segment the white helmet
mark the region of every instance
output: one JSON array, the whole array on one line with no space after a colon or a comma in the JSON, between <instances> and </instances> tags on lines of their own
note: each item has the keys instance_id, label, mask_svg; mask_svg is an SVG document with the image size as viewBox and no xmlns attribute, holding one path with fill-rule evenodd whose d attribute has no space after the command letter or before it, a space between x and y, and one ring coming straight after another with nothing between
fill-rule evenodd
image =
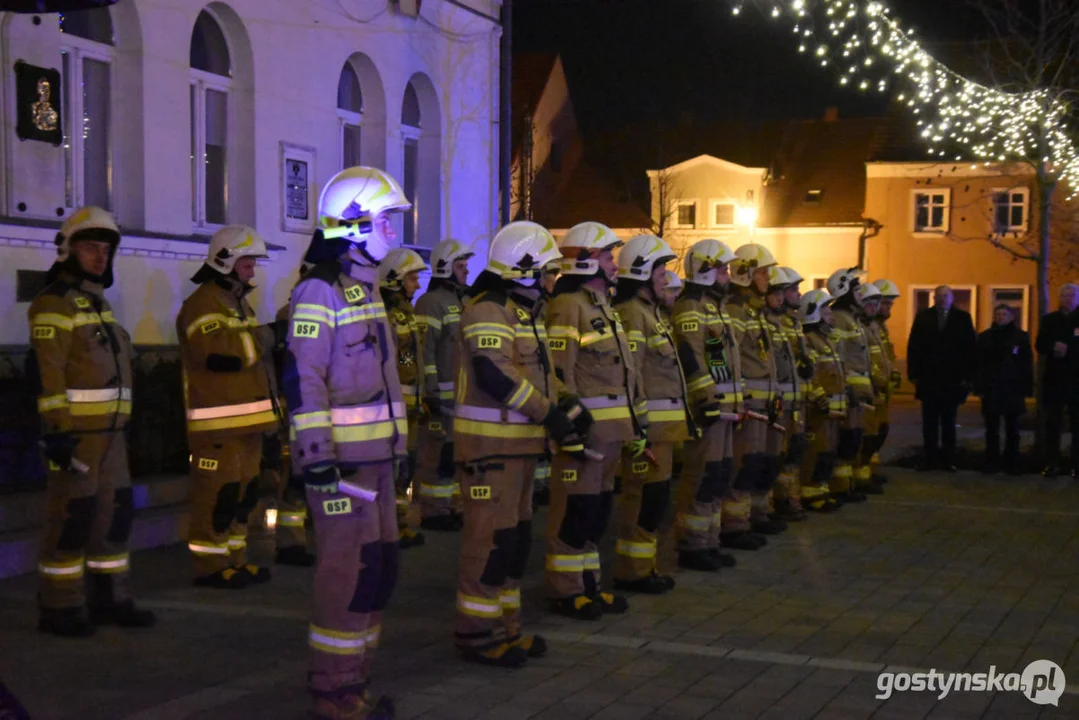
<instances>
[{"instance_id":1,"label":"white helmet","mask_svg":"<svg viewBox=\"0 0 1079 720\"><path fill-rule=\"evenodd\" d=\"M736 257L733 251L723 242L713 239L705 239L693 244L689 249L685 257L684 266L687 282L711 287L716 283L718 269L734 260Z\"/></svg>"},{"instance_id":2,"label":"white helmet","mask_svg":"<svg viewBox=\"0 0 1079 720\"><path fill-rule=\"evenodd\" d=\"M373 222L383 212L408 210L412 206L398 182L383 170L364 166L358 166L346 169L334 175L322 190L319 203L319 223L326 239L343 238L356 245L374 262L379 262L392 247L391 242L378 233Z\"/></svg>"},{"instance_id":3,"label":"white helmet","mask_svg":"<svg viewBox=\"0 0 1079 720\"><path fill-rule=\"evenodd\" d=\"M547 229L536 223L528 221L516 221L505 226L495 235L490 244L487 264L485 271L493 273L504 279L513 280L522 285L531 286L547 266L560 257L559 249L552 235Z\"/></svg>"},{"instance_id":4,"label":"white helmet","mask_svg":"<svg viewBox=\"0 0 1079 720\"><path fill-rule=\"evenodd\" d=\"M266 243L256 230L248 226L242 225L228 225L215 232L210 240L205 265L215 271L223 275L227 275L233 271L236 261L242 257L267 258L268 254Z\"/></svg>"},{"instance_id":5,"label":"white helmet","mask_svg":"<svg viewBox=\"0 0 1079 720\"><path fill-rule=\"evenodd\" d=\"M654 235L643 234L632 237L622 248L618 258L618 277L643 281L649 279L655 266L675 259L676 255L665 241Z\"/></svg>"},{"instance_id":6,"label":"white helmet","mask_svg":"<svg viewBox=\"0 0 1079 720\"><path fill-rule=\"evenodd\" d=\"M55 243L57 247L57 261L62 262L68 258L70 253L72 242L81 238L76 236L84 234L85 239L94 239L112 243L114 247L119 244L120 238L119 228L111 215L105 210L96 206L85 206L76 211L63 222L55 239Z\"/></svg>"},{"instance_id":7,"label":"white helmet","mask_svg":"<svg viewBox=\"0 0 1079 720\"><path fill-rule=\"evenodd\" d=\"M825 290L817 288L809 291L802 296L801 305L799 311L799 318L805 324L813 324L821 322L821 310L833 303L835 299Z\"/></svg>"},{"instance_id":8,"label":"white helmet","mask_svg":"<svg viewBox=\"0 0 1079 720\"><path fill-rule=\"evenodd\" d=\"M420 255L413 250L405 248L396 248L389 251L379 265L380 287L392 290L401 290L403 280L409 273L426 270L427 266Z\"/></svg>"},{"instance_id":9,"label":"white helmet","mask_svg":"<svg viewBox=\"0 0 1079 720\"><path fill-rule=\"evenodd\" d=\"M612 250L623 244L609 227L596 222L583 222L570 229L562 239L560 247L563 258L561 265L563 272L570 275L580 275L589 276L596 275L600 270L598 258L591 257L592 253L605 250Z\"/></svg>"},{"instance_id":10,"label":"white helmet","mask_svg":"<svg viewBox=\"0 0 1079 720\"><path fill-rule=\"evenodd\" d=\"M881 296L880 290L871 282L866 284L859 284L854 291L854 297L855 301L859 307L863 307L866 302L874 299L879 300Z\"/></svg>"},{"instance_id":11,"label":"white helmet","mask_svg":"<svg viewBox=\"0 0 1079 720\"><path fill-rule=\"evenodd\" d=\"M731 272L732 282L745 288L751 285L755 269L771 267L777 264L771 252L765 247L759 244L751 243L740 247L734 252L735 258L731 264Z\"/></svg>"},{"instance_id":12,"label":"white helmet","mask_svg":"<svg viewBox=\"0 0 1079 720\"><path fill-rule=\"evenodd\" d=\"M779 290L783 290L790 286L791 282L784 268L777 265L768 267L768 287L769 291Z\"/></svg>"},{"instance_id":13,"label":"white helmet","mask_svg":"<svg viewBox=\"0 0 1079 720\"><path fill-rule=\"evenodd\" d=\"M786 275L787 279L789 285L796 285L806 280L797 271L789 267L783 266L782 269Z\"/></svg>"},{"instance_id":14,"label":"white helmet","mask_svg":"<svg viewBox=\"0 0 1079 720\"><path fill-rule=\"evenodd\" d=\"M666 289L671 290L680 290L683 286L683 280L675 271L668 269L667 272L667 278Z\"/></svg>"},{"instance_id":15,"label":"white helmet","mask_svg":"<svg viewBox=\"0 0 1079 720\"><path fill-rule=\"evenodd\" d=\"M827 290L834 298L838 299L849 292L854 285L856 280L860 280L863 274L859 267L852 267L854 268L841 269L834 272L828 279L826 283Z\"/></svg>"},{"instance_id":16,"label":"white helmet","mask_svg":"<svg viewBox=\"0 0 1079 720\"><path fill-rule=\"evenodd\" d=\"M880 291L881 299L894 299L901 296L898 286L893 282L887 279L879 279L872 284Z\"/></svg>"},{"instance_id":17,"label":"white helmet","mask_svg":"<svg viewBox=\"0 0 1079 720\"><path fill-rule=\"evenodd\" d=\"M458 260L468 260L476 254L471 247L452 239L447 239L438 243L431 252L430 263L432 278L448 278L452 276L454 262Z\"/></svg>"}]
</instances>

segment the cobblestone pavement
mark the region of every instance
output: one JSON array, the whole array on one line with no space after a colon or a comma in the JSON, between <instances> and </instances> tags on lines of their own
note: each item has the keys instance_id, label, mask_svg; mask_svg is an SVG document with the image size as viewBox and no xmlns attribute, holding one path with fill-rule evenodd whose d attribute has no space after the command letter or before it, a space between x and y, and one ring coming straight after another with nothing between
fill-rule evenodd
<instances>
[{"instance_id":1,"label":"cobblestone pavement","mask_svg":"<svg viewBox=\"0 0 1079 720\"><path fill-rule=\"evenodd\" d=\"M1079 717L1079 597L1075 563L1079 552L1079 485L1070 480L923 474L894 470L886 495L831 516L814 516L755 553L740 553L738 567L712 575L680 573L678 589L666 597L631 597L631 612L592 623L564 621L544 612L540 553L535 551L525 590L526 619L552 642L549 655L516 672L470 666L456 659L451 643L457 539L428 533L428 546L406 552L402 581L387 616L376 676L377 689L397 696L400 718L516 720L522 718L629 720L640 718L967 718ZM304 691L309 570L277 569L272 584L228 595L187 585L188 561L180 546L137 554L134 562L141 598L161 616L159 628L138 632L104 629L92 641L49 639L34 632L33 577L0 582L0 676L36 719L71 718L203 719L304 717L309 703ZM1056 707L1034 705L1018 693L955 693L939 700L931 693L895 693L888 701L876 700L878 671L890 668L1015 672L1042 657L1059 663L1073 684Z\"/></svg>"}]
</instances>

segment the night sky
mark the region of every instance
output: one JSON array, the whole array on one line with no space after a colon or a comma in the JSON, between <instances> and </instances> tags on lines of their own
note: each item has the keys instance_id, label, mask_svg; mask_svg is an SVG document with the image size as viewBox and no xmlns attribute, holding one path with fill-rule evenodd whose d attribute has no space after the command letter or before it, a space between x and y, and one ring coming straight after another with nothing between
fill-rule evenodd
<instances>
[{"instance_id":1,"label":"night sky","mask_svg":"<svg viewBox=\"0 0 1079 720\"><path fill-rule=\"evenodd\" d=\"M759 121L820 117L828 106L838 106L841 117L882 115L886 104L883 95L839 87L833 74L799 53L788 21L771 19L748 9L734 18L727 0L514 0L515 51L556 50L562 54L576 110L585 138L623 125L658 122L662 124ZM958 40L980 25L980 15L973 14L962 0L891 0L891 6L905 26L913 26L919 36L934 41Z\"/></svg>"}]
</instances>

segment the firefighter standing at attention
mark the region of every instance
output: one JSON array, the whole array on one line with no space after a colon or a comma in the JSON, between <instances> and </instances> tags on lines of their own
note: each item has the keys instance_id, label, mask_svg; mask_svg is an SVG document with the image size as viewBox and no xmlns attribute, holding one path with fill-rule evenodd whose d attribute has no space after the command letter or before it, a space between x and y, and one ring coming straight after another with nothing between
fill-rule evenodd
<instances>
[{"instance_id":1,"label":"firefighter standing at attention","mask_svg":"<svg viewBox=\"0 0 1079 720\"><path fill-rule=\"evenodd\" d=\"M293 470L304 477L318 551L313 594L313 615L309 630L310 661L308 683L314 697L317 718L393 718L393 701L370 693L368 680L381 629L381 617L397 581L399 558L394 476L395 461L406 459L407 416L398 373L394 330L379 296L378 265L396 243L391 214L412 207L397 182L381 169L354 166L335 175L321 191L318 229L305 259L315 265L293 291L284 382L292 429Z\"/></svg>"},{"instance_id":2,"label":"firefighter standing at attention","mask_svg":"<svg viewBox=\"0 0 1079 720\"><path fill-rule=\"evenodd\" d=\"M32 351L27 375L39 378L37 407L42 421L42 445L48 466L47 509L39 555L39 631L66 637L92 636L96 625L116 624L125 627L145 627L154 624L154 613L136 608L130 596L128 543L134 511L124 432L131 411L133 350L129 336L117 322L102 292L113 283L113 262L121 235L113 218L102 208L90 206L78 209L63 223L56 237L57 258L47 275L47 285L32 301L28 313ZM83 577L89 572L89 592Z\"/></svg>"},{"instance_id":3,"label":"firefighter standing at attention","mask_svg":"<svg viewBox=\"0 0 1079 720\"><path fill-rule=\"evenodd\" d=\"M807 451L801 466L801 491L803 508L815 512L832 512L840 506L832 496L832 485L838 461L837 452L841 424L845 421L847 410L846 374L837 346L837 338L832 326L831 304L835 301L825 289L814 289L803 295L799 313L809 356L814 364L813 376L808 392Z\"/></svg>"},{"instance_id":4,"label":"firefighter standing at attention","mask_svg":"<svg viewBox=\"0 0 1079 720\"><path fill-rule=\"evenodd\" d=\"M459 509L459 492L454 479L454 443L452 431L456 364L461 313L467 296L468 262L474 254L471 248L456 240L446 239L434 247L430 259L431 279L426 292L416 301L416 319L424 338L424 376L423 402L430 416L419 428L417 465L418 497L422 515L421 527L426 530L457 532L464 522Z\"/></svg>"},{"instance_id":5,"label":"firefighter standing at attention","mask_svg":"<svg viewBox=\"0 0 1079 720\"><path fill-rule=\"evenodd\" d=\"M876 330L879 336L882 349L883 360L886 366L888 381L883 402L878 402L881 413L876 449L871 459L872 465L872 481L876 483L887 482L888 477L879 472L880 460L879 454L887 440L890 428L890 407L894 394L901 388L901 374L898 370L897 357L887 326L895 300L900 297L898 286L888 279L880 279L874 282L881 294L880 306L874 322Z\"/></svg>"},{"instance_id":6,"label":"firefighter standing at attention","mask_svg":"<svg viewBox=\"0 0 1079 720\"><path fill-rule=\"evenodd\" d=\"M472 287L472 297L465 302L460 323L458 377L456 387L454 448L464 511L464 522L458 580L455 644L466 661L513 668L547 651L543 638L521 633L521 583L532 545L532 487L535 465L546 454L548 433L555 442L581 445L581 437L563 408L556 404L557 390L541 314L543 299L539 279L543 266L560 256L551 233L535 223L524 221L508 224L491 240L488 264Z\"/></svg>"},{"instance_id":7,"label":"firefighter standing at attention","mask_svg":"<svg viewBox=\"0 0 1079 720\"><path fill-rule=\"evenodd\" d=\"M276 431L281 418L272 390L266 357L272 353L276 340L272 325L260 326L247 297L251 293L257 258L268 256L265 242L253 228L234 224L217 231L210 240L207 261L191 279L199 287L184 301L176 321L184 379L188 437L191 455L192 513L187 547L194 557L195 584L222 589L238 589L270 580L270 570L246 562L248 516L256 505L264 434Z\"/></svg>"}]
</instances>

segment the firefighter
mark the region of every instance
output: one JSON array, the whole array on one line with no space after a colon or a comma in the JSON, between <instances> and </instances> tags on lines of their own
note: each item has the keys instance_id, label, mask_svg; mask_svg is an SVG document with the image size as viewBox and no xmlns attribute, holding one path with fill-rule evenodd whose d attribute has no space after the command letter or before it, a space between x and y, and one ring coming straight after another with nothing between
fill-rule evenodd
<instances>
[{"instance_id":1,"label":"firefighter","mask_svg":"<svg viewBox=\"0 0 1079 720\"><path fill-rule=\"evenodd\" d=\"M675 445L697 434L688 413L688 395L670 323L663 309L663 294L669 274L664 265L677 257L667 243L653 235L639 235L629 240L621 250L618 259L618 279L615 309L628 337L630 353L638 373L638 385L647 404L648 442L645 452L634 457L631 450L624 451L621 489L616 508L618 530L613 575L615 589L660 595L674 588L674 578L656 572L657 531L669 504Z\"/></svg>"},{"instance_id":2,"label":"firefighter","mask_svg":"<svg viewBox=\"0 0 1079 720\"><path fill-rule=\"evenodd\" d=\"M837 449L837 462L831 485L834 496L845 502L864 502L867 496L853 489L852 483L853 465L857 461L865 429L866 409L873 409L874 392L870 372L870 359L869 344L864 331L856 316L857 308L854 291L860 283L860 268L836 270L827 280L827 290L835 300L832 307L833 325L837 351L846 373L846 391L848 402L845 420L840 428Z\"/></svg>"},{"instance_id":3,"label":"firefighter","mask_svg":"<svg viewBox=\"0 0 1079 720\"><path fill-rule=\"evenodd\" d=\"M728 246L717 240L705 239L689 247L684 262L686 284L674 307L672 321L674 337L687 386L688 402L696 432L686 441L676 503L675 531L679 567L708 572L736 564L733 557L718 550L722 536L728 545L741 546L749 529L749 495L740 499L731 494L733 475L733 433L742 409L740 361L733 324L723 307L730 278L728 264L735 256ZM757 548L759 544L753 542L745 547Z\"/></svg>"},{"instance_id":4,"label":"firefighter","mask_svg":"<svg viewBox=\"0 0 1079 720\"><path fill-rule=\"evenodd\" d=\"M596 222L585 222L572 227L561 241L562 271L547 308L547 332L561 398L581 403L594 419L581 452L569 452L563 446L552 459L551 508L548 520L546 569L548 589L555 612L577 619L597 619L604 613L624 613L629 607L624 597L601 592L599 547L612 513L614 481L624 446L628 443L638 459L644 452L646 416L637 406L637 377L625 333L609 303L609 291L615 284L618 268L611 251L622 245L611 229Z\"/></svg>"},{"instance_id":5,"label":"firefighter","mask_svg":"<svg viewBox=\"0 0 1079 720\"><path fill-rule=\"evenodd\" d=\"M883 494L883 488L872 480L872 457L877 452L881 420L886 406L890 371L883 358L883 348L875 321L880 302L880 291L874 284L858 284L854 291L856 311L855 315L868 346L870 361L870 376L874 398L865 409L864 422L865 429L857 459L852 474L852 483L855 490L865 494Z\"/></svg>"},{"instance_id":6,"label":"firefighter","mask_svg":"<svg viewBox=\"0 0 1079 720\"><path fill-rule=\"evenodd\" d=\"M732 283L739 286L728 306L730 315L739 334L737 341L740 353L744 396L744 419L734 435L735 466L739 467L733 484L736 491L750 493L750 521L752 532L747 538L761 546L767 543L765 536L777 534L786 529L786 522L777 517L770 517L771 489L778 476L779 465L769 457L769 433L786 431L780 423L784 405L777 383L775 352L764 317L766 298L776 274L768 271L777 264L769 250L758 244L746 244L735 250L736 259L731 263Z\"/></svg>"},{"instance_id":7,"label":"firefighter","mask_svg":"<svg viewBox=\"0 0 1079 720\"><path fill-rule=\"evenodd\" d=\"M890 280L880 279L873 283L881 293L879 309L874 324L879 337L883 360L888 378L884 400L878 403L880 414L879 428L875 451L871 458L872 470L871 480L877 484L887 482L888 478L879 471L880 455L889 433L890 425L890 407L894 394L901 388L901 374L898 370L897 359L894 346L890 338L887 321L891 316L891 311L895 301L900 297L898 286Z\"/></svg>"},{"instance_id":8,"label":"firefighter","mask_svg":"<svg viewBox=\"0 0 1079 720\"><path fill-rule=\"evenodd\" d=\"M808 390L808 447L801 466L802 504L805 509L816 512L832 512L839 508L838 502L831 497L831 485L837 465L836 450L838 446L840 427L847 413L847 399L845 370L837 348L837 337L833 330L831 306L834 300L825 289L813 289L802 297L799 315L809 356L814 365L813 377Z\"/></svg>"},{"instance_id":9,"label":"firefighter","mask_svg":"<svg viewBox=\"0 0 1079 720\"><path fill-rule=\"evenodd\" d=\"M661 300L661 309L666 318L669 322L675 304L684 287L683 279L673 270L667 270L667 283L663 290Z\"/></svg>"},{"instance_id":10,"label":"firefighter","mask_svg":"<svg viewBox=\"0 0 1079 720\"><path fill-rule=\"evenodd\" d=\"M136 608L130 596L128 543L134 511L124 432L131 412L133 351L129 336L118 323L102 292L113 283L113 262L121 235L113 218L102 208L90 206L77 209L62 225L56 237L57 258L47 274L47 285L32 301L28 312L31 346L28 375L38 380L38 409L42 422L42 445L48 466L45 530L39 552L39 631L66 637L92 636L96 625L115 624L124 627L146 627L154 624L154 613ZM83 573L90 573L88 592Z\"/></svg>"},{"instance_id":11,"label":"firefighter","mask_svg":"<svg viewBox=\"0 0 1079 720\"><path fill-rule=\"evenodd\" d=\"M256 505L264 434L276 431L282 419L272 391L266 356L272 353L276 340L273 326L260 326L247 297L251 291L257 259L267 257L266 244L254 228L233 224L217 231L210 240L207 260L190 280L199 286L183 303L176 321L184 379L188 437L191 456L192 509L188 545L194 559L195 585L234 590L270 581L270 570L247 562L247 518Z\"/></svg>"},{"instance_id":12,"label":"firefighter","mask_svg":"<svg viewBox=\"0 0 1079 720\"><path fill-rule=\"evenodd\" d=\"M424 338L424 376L423 403L428 412L427 420L419 427L417 469L419 502L422 515L422 529L453 532L461 530L463 520L459 507L460 496L454 480L454 447L452 431L456 362L461 312L468 293L468 261L475 255L471 248L456 240L446 239L435 246L430 257L431 279L426 292L416 301L416 319Z\"/></svg>"},{"instance_id":13,"label":"firefighter","mask_svg":"<svg viewBox=\"0 0 1079 720\"><path fill-rule=\"evenodd\" d=\"M411 300L420 285L419 274L428 268L419 253L405 248L396 248L389 251L379 265L381 296L396 337L397 369L405 401L409 427L407 456L399 462L395 472L397 495L397 516L400 548L405 549L425 544L425 536L412 528L418 521L413 517L418 509L414 502L413 483L416 473L416 441L419 424L427 425L426 407L421 401L425 379L423 338Z\"/></svg>"},{"instance_id":14,"label":"firefighter","mask_svg":"<svg viewBox=\"0 0 1079 720\"><path fill-rule=\"evenodd\" d=\"M487 266L477 279L462 312L459 345L459 369L456 392L454 449L464 510L464 521L458 583L455 643L466 661L514 668L547 651L542 637L521 634L521 587L532 543L532 483L535 465L546 452L548 432L557 443L582 446L582 438L565 409L580 410L576 403L556 404L557 389L541 314L543 299L538 279L544 264L560 256L552 234L535 223L525 221L508 224L491 241Z\"/></svg>"},{"instance_id":15,"label":"firefighter","mask_svg":"<svg viewBox=\"0 0 1079 720\"><path fill-rule=\"evenodd\" d=\"M304 258L315 265L293 291L284 384L291 420L293 469L303 475L318 550L309 638L311 653L308 681L315 700L315 714L322 718L392 718L392 700L371 694L366 683L381 630L381 616L396 585L399 561L394 462L406 458L408 426L404 399L397 370L396 335L379 296L378 264L396 243L391 214L412 207L399 184L383 170L356 166L335 174L321 192L318 229Z\"/></svg>"},{"instance_id":16,"label":"firefighter","mask_svg":"<svg viewBox=\"0 0 1079 720\"><path fill-rule=\"evenodd\" d=\"M537 464L534 476L533 507L545 507L550 505L551 454L549 450ZM542 293L546 303L550 297L561 271L557 261L545 265L541 278Z\"/></svg>"}]
</instances>

